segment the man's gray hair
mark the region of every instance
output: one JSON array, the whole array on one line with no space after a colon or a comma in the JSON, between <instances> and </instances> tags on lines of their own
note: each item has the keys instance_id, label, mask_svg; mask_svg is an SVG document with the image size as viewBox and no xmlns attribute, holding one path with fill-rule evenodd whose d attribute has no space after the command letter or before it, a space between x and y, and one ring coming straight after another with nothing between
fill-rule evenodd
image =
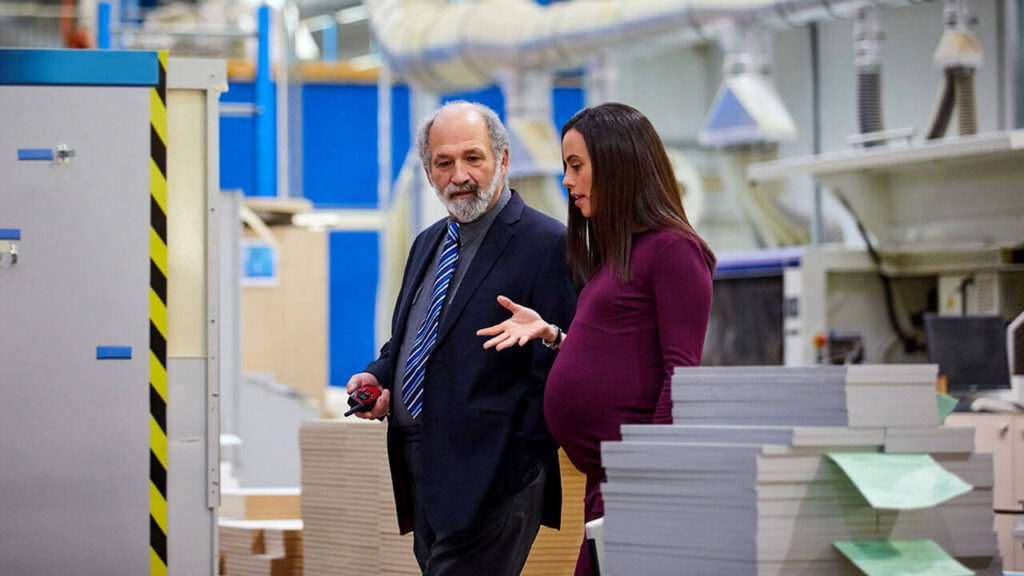
<instances>
[{"instance_id":1,"label":"man's gray hair","mask_svg":"<svg viewBox=\"0 0 1024 576\"><path fill-rule=\"evenodd\" d=\"M478 112L485 120L490 140L491 149L499 166L505 153L509 147L509 135L497 114L490 108L482 104L461 100L457 100L446 103L420 122L417 131L416 142L417 148L422 164L429 172L431 168L430 163L430 152L428 144L429 134L434 122L440 115L452 113L459 108L468 107Z\"/></svg>"}]
</instances>

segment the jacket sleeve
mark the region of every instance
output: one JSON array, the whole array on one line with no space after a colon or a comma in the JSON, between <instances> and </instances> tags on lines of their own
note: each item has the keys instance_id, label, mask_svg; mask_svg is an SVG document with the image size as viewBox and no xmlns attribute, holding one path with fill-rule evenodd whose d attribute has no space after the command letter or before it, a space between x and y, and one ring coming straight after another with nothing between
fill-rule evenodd
<instances>
[{"instance_id":1,"label":"jacket sleeve","mask_svg":"<svg viewBox=\"0 0 1024 576\"><path fill-rule=\"evenodd\" d=\"M531 291L530 301L526 305L537 311L545 321L556 325L564 331L568 329L575 313L578 293L572 281L566 256L565 238L563 234L547 251L538 269ZM548 375L558 352L545 348L540 341L530 342L531 366L529 388L519 432L522 438L554 450L557 446L550 434L543 416L543 399Z\"/></svg>"},{"instance_id":2,"label":"jacket sleeve","mask_svg":"<svg viewBox=\"0 0 1024 576\"><path fill-rule=\"evenodd\" d=\"M364 371L374 375L383 388L388 389L392 389L393 372L391 359L392 347L392 340L389 339L381 348L378 358L368 364Z\"/></svg>"}]
</instances>

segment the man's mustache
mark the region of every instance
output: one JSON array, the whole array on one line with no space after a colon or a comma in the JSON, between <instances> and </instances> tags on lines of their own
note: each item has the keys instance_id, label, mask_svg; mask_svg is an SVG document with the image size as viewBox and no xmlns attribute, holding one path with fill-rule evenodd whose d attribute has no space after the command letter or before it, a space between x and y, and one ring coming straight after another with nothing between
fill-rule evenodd
<instances>
[{"instance_id":1,"label":"man's mustache","mask_svg":"<svg viewBox=\"0 0 1024 576\"><path fill-rule=\"evenodd\" d=\"M453 195L458 194L471 192L476 196L480 196L481 189L479 185L470 182L461 185L449 184L444 191L446 198L451 198Z\"/></svg>"}]
</instances>

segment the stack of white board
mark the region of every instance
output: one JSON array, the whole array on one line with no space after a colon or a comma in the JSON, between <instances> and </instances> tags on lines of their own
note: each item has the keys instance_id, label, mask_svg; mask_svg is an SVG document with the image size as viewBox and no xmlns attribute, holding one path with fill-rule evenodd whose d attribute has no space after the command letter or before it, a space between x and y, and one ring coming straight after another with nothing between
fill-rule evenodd
<instances>
[{"instance_id":1,"label":"stack of white board","mask_svg":"<svg viewBox=\"0 0 1024 576\"><path fill-rule=\"evenodd\" d=\"M932 540L951 556L978 574L1000 574L1001 562L992 525L992 457L974 454L972 431L947 429L938 426L934 365L785 368L763 367L677 369L672 382L674 426L630 425L622 427L622 442L603 442L602 456L609 480L601 486L605 505L605 576L650 575L856 575L861 573L832 543L852 541ZM973 487L971 491L922 510L874 509L852 480L827 454L851 453L932 454L936 463Z\"/></svg>"},{"instance_id":2,"label":"stack of white board","mask_svg":"<svg viewBox=\"0 0 1024 576\"><path fill-rule=\"evenodd\" d=\"M673 417L675 422L690 424L770 425L805 426L876 427L898 426L907 427L924 426L933 428L937 425L935 387L936 367L932 365L856 365L852 366L820 366L801 368L776 367L678 368L672 379Z\"/></svg>"},{"instance_id":3,"label":"stack of white board","mask_svg":"<svg viewBox=\"0 0 1024 576\"><path fill-rule=\"evenodd\" d=\"M314 420L304 422L300 430L302 516L305 523L305 576L418 576L421 572L413 552L412 533L400 534L386 448L387 425L377 422L348 418L339 420ZM523 574L527 576L561 576L573 570L583 536L583 498L585 490L585 477L574 469L564 453L560 455L564 508L561 532L542 528L536 539Z\"/></svg>"},{"instance_id":4,"label":"stack of white board","mask_svg":"<svg viewBox=\"0 0 1024 576\"><path fill-rule=\"evenodd\" d=\"M218 511L220 517L242 520L276 520L301 519L300 488L226 488L221 490L221 503Z\"/></svg>"},{"instance_id":5,"label":"stack of white board","mask_svg":"<svg viewBox=\"0 0 1024 576\"><path fill-rule=\"evenodd\" d=\"M362 576L381 573L381 522L394 522L393 516L386 516L381 509L381 499L391 498L391 483L387 481L386 424L350 418L345 420L316 420L304 422L300 429L302 518L305 524L305 575L310 576ZM412 556L412 545L410 540L406 547L395 547L388 554Z\"/></svg>"},{"instance_id":6,"label":"stack of white board","mask_svg":"<svg viewBox=\"0 0 1024 576\"><path fill-rule=\"evenodd\" d=\"M222 568L220 572L226 576L303 576L303 526L301 520L235 520L220 517L218 524Z\"/></svg>"}]
</instances>

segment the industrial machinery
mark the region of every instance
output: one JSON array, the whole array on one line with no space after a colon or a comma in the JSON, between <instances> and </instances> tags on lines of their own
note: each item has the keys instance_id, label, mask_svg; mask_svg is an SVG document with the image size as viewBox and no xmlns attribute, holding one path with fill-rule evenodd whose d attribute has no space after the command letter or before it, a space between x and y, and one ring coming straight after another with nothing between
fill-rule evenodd
<instances>
[{"instance_id":1,"label":"industrial machinery","mask_svg":"<svg viewBox=\"0 0 1024 576\"><path fill-rule=\"evenodd\" d=\"M0 50L0 168L5 176L0 191L0 233L6 254L0 261L0 451L0 574L156 574L191 575L216 573L216 508L219 502L219 385L220 373L218 123L218 98L226 83L224 62L168 59L164 52Z\"/></svg>"},{"instance_id":2,"label":"industrial machinery","mask_svg":"<svg viewBox=\"0 0 1024 576\"><path fill-rule=\"evenodd\" d=\"M803 251L798 265L785 269L785 364L802 365L820 361L813 336L835 332L857 335L866 362L925 360L924 314L1000 316L1007 322L1024 310L1024 235L1021 184L1024 173L1024 132L1019 130L879 149L855 150L753 165L747 173L754 185L800 174L810 174L824 189L843 199L860 223L867 250L812 245ZM1006 355L1003 345L990 351L994 355Z\"/></svg>"}]
</instances>

